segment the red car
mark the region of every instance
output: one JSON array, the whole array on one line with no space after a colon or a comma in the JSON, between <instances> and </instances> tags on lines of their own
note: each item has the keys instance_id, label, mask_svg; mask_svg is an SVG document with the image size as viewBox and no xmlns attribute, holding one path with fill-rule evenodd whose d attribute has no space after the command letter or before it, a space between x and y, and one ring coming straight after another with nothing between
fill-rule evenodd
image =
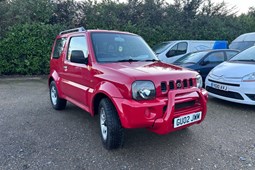
<instances>
[{"instance_id":1,"label":"red car","mask_svg":"<svg viewBox=\"0 0 255 170\"><path fill-rule=\"evenodd\" d=\"M56 38L53 46L50 63L49 85L51 102L54 109L58 110L65 109L67 100L88 112L93 116L99 114L102 143L106 149L113 149L122 146L124 139L124 128L146 128L158 134L164 134L185 128L194 124L201 123L205 117L207 108L206 105L208 97L207 91L202 88L202 78L197 72L188 70L177 66L167 64L160 62L154 53L146 43L140 36L126 32L99 30L86 30L82 27L61 32Z\"/></svg>"}]
</instances>

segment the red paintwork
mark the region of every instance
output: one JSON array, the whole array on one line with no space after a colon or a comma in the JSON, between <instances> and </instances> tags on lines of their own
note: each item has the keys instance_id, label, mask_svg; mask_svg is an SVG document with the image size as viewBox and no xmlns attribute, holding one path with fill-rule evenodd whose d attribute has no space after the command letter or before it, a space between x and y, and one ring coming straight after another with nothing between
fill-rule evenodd
<instances>
[{"instance_id":1,"label":"red paintwork","mask_svg":"<svg viewBox=\"0 0 255 170\"><path fill-rule=\"evenodd\" d=\"M173 80L194 78L194 84L195 82L195 78L198 73L193 71L187 70L180 67L159 62L131 62L113 63L101 64L96 62L90 36L91 32L110 32L103 30L88 30L85 32L65 34L57 37L67 37L67 40L60 58L58 59L52 59L51 55L49 82L53 80L56 82L60 97L68 100L88 112L93 116L95 112L93 108L95 104L94 100L96 95L103 94L109 98L115 106L120 118L121 123L124 128L147 128L152 131L159 134L164 134L193 125L191 124L173 129L173 119L180 116L200 111L202 111L202 119L198 123L202 122L206 114L206 104L208 97L207 92L203 89L199 89L196 87L192 87L185 89L173 90L169 91L169 86L166 92L161 92L161 82ZM86 34L89 52L88 65L72 63L66 60L67 48L70 37L74 35L83 35ZM138 101L132 99L131 85L136 80L150 80L155 84L156 90L156 98L152 100ZM196 104L192 107L176 110L175 111L174 104L196 100ZM68 66L68 70L64 70L62 66ZM119 32L117 33L130 34L125 32Z\"/></svg>"}]
</instances>

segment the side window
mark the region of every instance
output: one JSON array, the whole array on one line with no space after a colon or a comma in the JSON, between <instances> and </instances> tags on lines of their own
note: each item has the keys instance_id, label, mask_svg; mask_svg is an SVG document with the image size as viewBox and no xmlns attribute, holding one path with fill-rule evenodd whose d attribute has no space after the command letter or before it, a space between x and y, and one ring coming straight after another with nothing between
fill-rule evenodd
<instances>
[{"instance_id":1,"label":"side window","mask_svg":"<svg viewBox=\"0 0 255 170\"><path fill-rule=\"evenodd\" d=\"M178 47L178 44L174 45L170 50L171 51L177 51Z\"/></svg>"},{"instance_id":2,"label":"side window","mask_svg":"<svg viewBox=\"0 0 255 170\"><path fill-rule=\"evenodd\" d=\"M84 53L82 54L86 57L88 56L85 54L88 54L88 49L87 44L86 37L82 36L78 37L78 36L76 37L72 37L69 44L68 51L67 60L69 60L70 62L71 58L72 51L79 51Z\"/></svg>"},{"instance_id":3,"label":"side window","mask_svg":"<svg viewBox=\"0 0 255 170\"><path fill-rule=\"evenodd\" d=\"M58 59L60 56L64 48L65 42L66 42L66 38L59 38L61 39L57 39L55 45L54 49L53 56L54 59Z\"/></svg>"},{"instance_id":4,"label":"side window","mask_svg":"<svg viewBox=\"0 0 255 170\"><path fill-rule=\"evenodd\" d=\"M204 62L209 63L220 63L224 61L224 52L215 52L210 54L205 58Z\"/></svg>"},{"instance_id":5,"label":"side window","mask_svg":"<svg viewBox=\"0 0 255 170\"><path fill-rule=\"evenodd\" d=\"M232 51L228 51L226 52L227 60L228 60L232 58L232 57L238 53L239 52Z\"/></svg>"},{"instance_id":6,"label":"side window","mask_svg":"<svg viewBox=\"0 0 255 170\"><path fill-rule=\"evenodd\" d=\"M177 55L184 54L187 52L187 48L188 44L185 42L181 42L183 43L179 43L178 46L178 52L179 54Z\"/></svg>"},{"instance_id":7,"label":"side window","mask_svg":"<svg viewBox=\"0 0 255 170\"><path fill-rule=\"evenodd\" d=\"M177 44L170 49L166 55L168 58L171 57L183 54L185 54L187 51L188 44L185 42L181 42Z\"/></svg>"}]
</instances>

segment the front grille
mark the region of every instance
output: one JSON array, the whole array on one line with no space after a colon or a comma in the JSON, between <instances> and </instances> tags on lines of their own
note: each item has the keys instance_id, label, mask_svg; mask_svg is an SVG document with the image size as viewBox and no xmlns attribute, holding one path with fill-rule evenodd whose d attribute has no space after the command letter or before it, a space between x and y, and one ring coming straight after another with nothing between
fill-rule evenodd
<instances>
[{"instance_id":1,"label":"front grille","mask_svg":"<svg viewBox=\"0 0 255 170\"><path fill-rule=\"evenodd\" d=\"M176 87L177 89L181 89L183 85L181 80L177 80L176 83Z\"/></svg>"},{"instance_id":2,"label":"front grille","mask_svg":"<svg viewBox=\"0 0 255 170\"><path fill-rule=\"evenodd\" d=\"M161 90L162 92L166 92L167 90L167 86L166 82L161 82Z\"/></svg>"},{"instance_id":3,"label":"front grille","mask_svg":"<svg viewBox=\"0 0 255 170\"><path fill-rule=\"evenodd\" d=\"M171 90L175 89L174 81L170 81L169 84L170 91Z\"/></svg>"},{"instance_id":4,"label":"front grille","mask_svg":"<svg viewBox=\"0 0 255 170\"><path fill-rule=\"evenodd\" d=\"M218 83L230 86L240 87L240 84L236 84L230 83L221 82L210 79L207 79L211 82Z\"/></svg>"},{"instance_id":5,"label":"front grille","mask_svg":"<svg viewBox=\"0 0 255 170\"><path fill-rule=\"evenodd\" d=\"M181 109L194 106L196 101L194 100L192 101L191 101L180 103L176 103L175 106L175 110Z\"/></svg>"},{"instance_id":6,"label":"front grille","mask_svg":"<svg viewBox=\"0 0 255 170\"><path fill-rule=\"evenodd\" d=\"M244 100L242 96L238 93L230 91L225 91L217 89L207 86L206 85L206 90L211 93L212 93L222 96L231 98L235 99Z\"/></svg>"},{"instance_id":7,"label":"front grille","mask_svg":"<svg viewBox=\"0 0 255 170\"><path fill-rule=\"evenodd\" d=\"M182 89L193 87L195 83L194 82L195 80L191 78L189 79L185 79L181 80L179 79L175 81L174 80L170 80L169 83L169 87L168 85L169 90ZM161 82L161 90L162 92L166 92L165 82Z\"/></svg>"},{"instance_id":8,"label":"front grille","mask_svg":"<svg viewBox=\"0 0 255 170\"><path fill-rule=\"evenodd\" d=\"M189 84L191 88L193 85L193 79L189 79Z\"/></svg>"},{"instance_id":9,"label":"front grille","mask_svg":"<svg viewBox=\"0 0 255 170\"><path fill-rule=\"evenodd\" d=\"M188 86L188 84L187 79L184 79L183 82L183 88L187 88Z\"/></svg>"}]
</instances>

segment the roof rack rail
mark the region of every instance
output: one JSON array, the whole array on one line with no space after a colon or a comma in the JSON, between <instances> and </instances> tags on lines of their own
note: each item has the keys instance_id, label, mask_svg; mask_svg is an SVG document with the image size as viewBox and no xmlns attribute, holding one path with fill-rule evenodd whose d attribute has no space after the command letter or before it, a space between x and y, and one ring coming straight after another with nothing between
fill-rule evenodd
<instances>
[{"instance_id":1,"label":"roof rack rail","mask_svg":"<svg viewBox=\"0 0 255 170\"><path fill-rule=\"evenodd\" d=\"M76 28L63 31L62 31L58 34L61 35L68 33L75 32L81 32L86 31L84 27L78 27L80 28Z\"/></svg>"}]
</instances>

